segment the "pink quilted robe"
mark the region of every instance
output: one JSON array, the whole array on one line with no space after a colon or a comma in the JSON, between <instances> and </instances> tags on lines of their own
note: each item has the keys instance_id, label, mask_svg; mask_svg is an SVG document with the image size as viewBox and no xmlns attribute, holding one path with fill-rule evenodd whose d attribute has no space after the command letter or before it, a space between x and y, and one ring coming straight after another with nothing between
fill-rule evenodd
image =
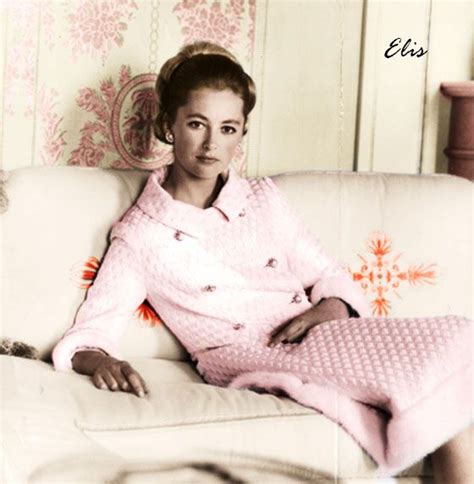
<instances>
[{"instance_id":1,"label":"pink quilted robe","mask_svg":"<svg viewBox=\"0 0 474 484\"><path fill-rule=\"evenodd\" d=\"M159 169L152 173L142 194L112 230L111 244L72 326L53 350L53 360L57 370L70 369L73 353L84 348L100 348L115 357L122 358L119 341L127 324L145 297L188 351L204 379L211 384L276 392L280 390L301 404L322 412L345 428L377 463L381 474L392 474L419 460L472 422L471 321L457 316L409 319L371 318L367 300L344 268L329 255L292 210L271 179L243 179L231 168L225 184L211 207L204 210L175 200L161 187L166 169ZM271 331L328 297L340 297L362 317L326 322L312 329L301 343L267 347Z\"/></svg>"},{"instance_id":2,"label":"pink quilted robe","mask_svg":"<svg viewBox=\"0 0 474 484\"><path fill-rule=\"evenodd\" d=\"M431 318L366 318L329 321L312 329L301 343L282 343L273 348L266 347L264 338L255 346L233 345L208 351L199 356L198 369L208 383L235 388L244 388L286 395L305 406L314 408L340 424L377 463L379 476L393 475L413 464L434 450L472 422L472 320L455 316Z\"/></svg>"}]
</instances>

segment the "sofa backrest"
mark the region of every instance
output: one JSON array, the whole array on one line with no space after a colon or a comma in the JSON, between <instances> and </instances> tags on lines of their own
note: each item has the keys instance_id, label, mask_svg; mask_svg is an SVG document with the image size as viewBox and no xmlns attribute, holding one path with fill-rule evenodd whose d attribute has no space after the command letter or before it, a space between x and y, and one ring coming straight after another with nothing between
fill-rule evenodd
<instances>
[{"instance_id":1,"label":"sofa backrest","mask_svg":"<svg viewBox=\"0 0 474 484\"><path fill-rule=\"evenodd\" d=\"M365 292L376 316L412 317L454 314L472 317L472 184L464 179L447 175L406 175L315 171L280 174L273 179L327 250L342 261ZM37 347L43 360L48 360L53 347L67 328L73 324L76 311L83 300L107 246L111 226L136 199L144 186L149 172L76 167L33 167L4 172L7 179L3 184L3 212L0 216L1 283L1 336L23 341ZM140 317L133 318L122 340L124 357L142 356L184 360L189 356L165 326L143 309Z\"/></svg>"}]
</instances>

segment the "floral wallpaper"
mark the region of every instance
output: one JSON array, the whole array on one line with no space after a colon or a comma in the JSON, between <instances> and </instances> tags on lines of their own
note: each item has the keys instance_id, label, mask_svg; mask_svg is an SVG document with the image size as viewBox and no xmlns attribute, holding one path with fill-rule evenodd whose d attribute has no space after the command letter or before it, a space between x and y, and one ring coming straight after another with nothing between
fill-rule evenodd
<instances>
[{"instance_id":1,"label":"floral wallpaper","mask_svg":"<svg viewBox=\"0 0 474 484\"><path fill-rule=\"evenodd\" d=\"M82 56L94 59L100 58L104 63L112 49L121 47L124 43L124 34L127 30L127 25L135 19L138 8L137 3L132 0L100 1L91 0L70 2L67 6L65 13L69 33L67 42L75 62Z\"/></svg>"},{"instance_id":2,"label":"floral wallpaper","mask_svg":"<svg viewBox=\"0 0 474 484\"><path fill-rule=\"evenodd\" d=\"M35 165L71 165L104 167L153 169L171 161L171 148L154 138L152 126L156 111L154 85L160 66L184 44L197 40L207 40L219 42L235 54L248 72L251 66L255 26L256 0L183 0L179 1L139 0L4 0L0 5L7 49L4 61L4 78L0 133L1 167L7 169ZM246 174L244 145L233 161L240 174Z\"/></svg>"}]
</instances>

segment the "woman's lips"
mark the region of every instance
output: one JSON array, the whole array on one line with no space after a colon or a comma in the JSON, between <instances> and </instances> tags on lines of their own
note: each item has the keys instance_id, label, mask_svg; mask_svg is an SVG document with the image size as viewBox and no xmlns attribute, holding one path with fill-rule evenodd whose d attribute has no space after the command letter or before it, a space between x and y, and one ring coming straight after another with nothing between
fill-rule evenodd
<instances>
[{"instance_id":1,"label":"woman's lips","mask_svg":"<svg viewBox=\"0 0 474 484\"><path fill-rule=\"evenodd\" d=\"M220 161L216 158L201 156L197 156L197 159L202 162L204 163L211 164L216 162L218 161Z\"/></svg>"}]
</instances>

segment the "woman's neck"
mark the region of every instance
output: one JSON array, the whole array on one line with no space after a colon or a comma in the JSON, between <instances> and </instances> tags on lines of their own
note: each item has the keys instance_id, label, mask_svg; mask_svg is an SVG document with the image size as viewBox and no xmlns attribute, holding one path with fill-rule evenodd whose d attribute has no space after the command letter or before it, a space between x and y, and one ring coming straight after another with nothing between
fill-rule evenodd
<instances>
[{"instance_id":1,"label":"woman's neck","mask_svg":"<svg viewBox=\"0 0 474 484\"><path fill-rule=\"evenodd\" d=\"M162 188L170 194L173 199L204 209L210 207L219 194L224 184L223 176L219 175L214 179L197 179L193 180L179 176L173 168L171 164L168 169L168 173L166 178L162 184Z\"/></svg>"}]
</instances>

